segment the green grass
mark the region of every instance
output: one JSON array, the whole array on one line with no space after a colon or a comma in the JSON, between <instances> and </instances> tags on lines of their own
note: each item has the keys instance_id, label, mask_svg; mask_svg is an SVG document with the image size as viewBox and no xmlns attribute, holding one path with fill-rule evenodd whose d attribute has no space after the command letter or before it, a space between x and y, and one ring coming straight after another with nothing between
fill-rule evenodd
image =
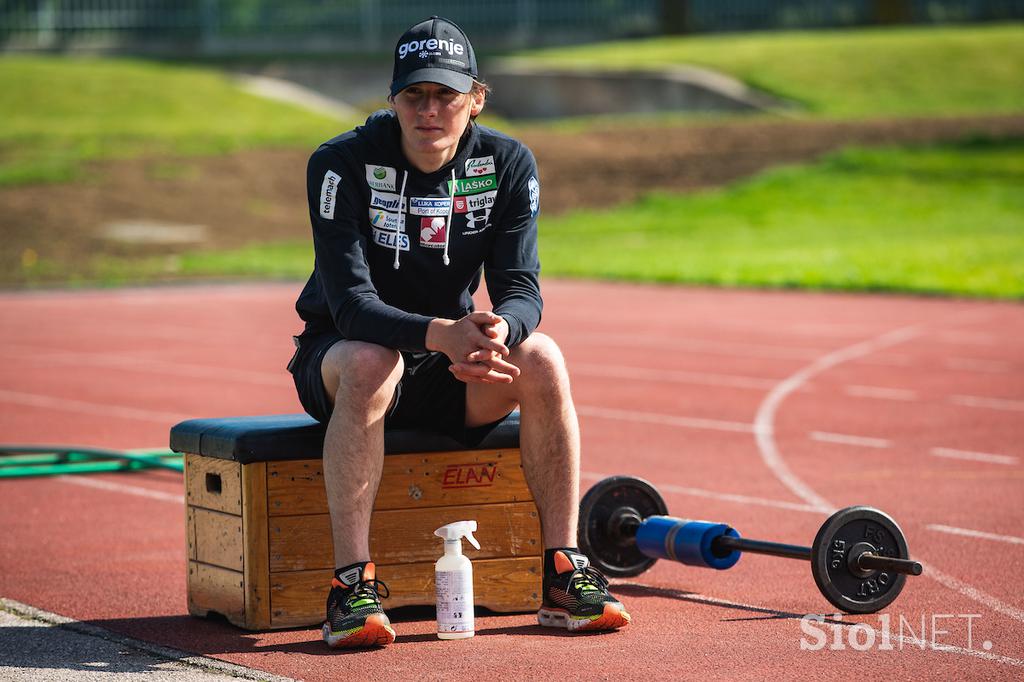
<instances>
[{"instance_id":1,"label":"green grass","mask_svg":"<svg viewBox=\"0 0 1024 682\"><path fill-rule=\"evenodd\" d=\"M836 30L671 37L604 43L528 52L517 56L533 63L572 68L662 68L684 64L698 65L725 72L753 86L799 103L815 116L846 117L971 114L1024 111L1024 23L982 26Z\"/></svg>"},{"instance_id":2,"label":"green grass","mask_svg":"<svg viewBox=\"0 0 1024 682\"><path fill-rule=\"evenodd\" d=\"M893 291L1020 299L1024 294L1024 141L980 141L918 149L853 149L832 155L817 164L780 168L721 190L685 195L654 194L611 211L575 213L541 219L541 257L544 275L674 283L867 291ZM95 264L99 278L110 283L159 277L255 277L306 278L314 260L309 242L260 244L231 252L197 253L138 262L108 258Z\"/></svg>"},{"instance_id":3,"label":"green grass","mask_svg":"<svg viewBox=\"0 0 1024 682\"><path fill-rule=\"evenodd\" d=\"M71 180L81 176L82 161L150 154L216 154L257 147L292 146L311 148L352 124L244 93L225 75L214 70L127 59L0 56L0 110L4 113L0 130L0 185Z\"/></svg>"},{"instance_id":4,"label":"green grass","mask_svg":"<svg viewBox=\"0 0 1024 682\"><path fill-rule=\"evenodd\" d=\"M548 275L716 285L911 292L1014 298L1024 296L1024 141L978 143L917 149L846 150L811 166L781 168L726 189L687 196L656 194L605 213L577 213L542 223L542 262Z\"/></svg>"}]
</instances>

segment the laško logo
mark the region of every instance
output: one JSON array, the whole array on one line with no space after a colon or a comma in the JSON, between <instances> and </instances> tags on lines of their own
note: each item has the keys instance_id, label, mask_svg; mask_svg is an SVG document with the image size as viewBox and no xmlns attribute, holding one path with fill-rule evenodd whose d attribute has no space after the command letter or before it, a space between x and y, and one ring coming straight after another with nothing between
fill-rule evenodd
<instances>
[{"instance_id":1,"label":"la\u0161ko logo","mask_svg":"<svg viewBox=\"0 0 1024 682\"><path fill-rule=\"evenodd\" d=\"M403 59L410 54L416 53L422 50L431 51L445 51L450 55L465 55L465 47L461 44L450 40L431 38L424 40L413 40L399 46L398 50L399 58Z\"/></svg>"}]
</instances>

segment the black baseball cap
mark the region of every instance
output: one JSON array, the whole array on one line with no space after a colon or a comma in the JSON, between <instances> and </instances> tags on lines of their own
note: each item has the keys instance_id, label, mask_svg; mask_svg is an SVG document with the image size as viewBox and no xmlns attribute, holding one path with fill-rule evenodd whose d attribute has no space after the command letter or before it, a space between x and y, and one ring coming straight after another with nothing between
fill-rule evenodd
<instances>
[{"instance_id":1,"label":"black baseball cap","mask_svg":"<svg viewBox=\"0 0 1024 682\"><path fill-rule=\"evenodd\" d=\"M413 83L430 82L442 84L462 93L469 93L478 74L475 53L464 31L454 23L442 17L432 16L407 30L399 40L395 48L393 78L390 91L393 96Z\"/></svg>"}]
</instances>

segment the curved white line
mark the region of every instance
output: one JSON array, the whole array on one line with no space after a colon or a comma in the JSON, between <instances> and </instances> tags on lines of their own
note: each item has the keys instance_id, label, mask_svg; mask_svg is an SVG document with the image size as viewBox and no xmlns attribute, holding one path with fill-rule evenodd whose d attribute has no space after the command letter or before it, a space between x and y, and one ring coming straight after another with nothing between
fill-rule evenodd
<instances>
[{"instance_id":1,"label":"curved white line","mask_svg":"<svg viewBox=\"0 0 1024 682\"><path fill-rule=\"evenodd\" d=\"M825 513L832 513L836 508L797 477L783 460L775 443L774 434L774 421L779 405L790 395L815 376L841 363L867 355L883 348L901 343L921 333L920 327L912 326L892 331L870 340L858 343L826 354L782 381L773 388L759 406L754 423L754 432L762 459L775 476L798 497Z\"/></svg>"},{"instance_id":2,"label":"curved white line","mask_svg":"<svg viewBox=\"0 0 1024 682\"><path fill-rule=\"evenodd\" d=\"M831 513L837 509L793 473L782 458L774 440L774 420L779 406L785 398L815 376L842 363L906 341L922 333L920 326L910 326L897 329L874 338L828 353L784 380L771 390L759 406L754 423L754 433L762 459L769 470L791 491L810 505L825 513ZM963 595L1019 622L1024 622L1024 610L1004 603L995 597L938 570L933 565L921 563L926 566L925 574L941 584Z\"/></svg>"}]
</instances>

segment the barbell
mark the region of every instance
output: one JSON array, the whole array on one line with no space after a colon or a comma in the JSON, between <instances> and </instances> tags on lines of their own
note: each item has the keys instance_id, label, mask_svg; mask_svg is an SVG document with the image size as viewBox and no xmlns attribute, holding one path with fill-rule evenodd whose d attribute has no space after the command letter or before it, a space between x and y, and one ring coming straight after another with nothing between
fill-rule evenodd
<instances>
[{"instance_id":1,"label":"barbell","mask_svg":"<svg viewBox=\"0 0 1024 682\"><path fill-rule=\"evenodd\" d=\"M744 552L810 561L813 578L822 594L836 607L848 613L873 613L890 604L903 589L907 575L922 575L922 564L910 559L905 536L896 522L882 511L866 506L847 507L832 514L819 529L810 547L769 542L745 538L727 524L670 517L664 501L653 485L642 479L628 476L614 476L600 481L585 494L580 504L579 546L597 568L609 576L624 577L639 575L660 559L673 560L687 565L724 570L733 567Z\"/></svg>"}]
</instances>

